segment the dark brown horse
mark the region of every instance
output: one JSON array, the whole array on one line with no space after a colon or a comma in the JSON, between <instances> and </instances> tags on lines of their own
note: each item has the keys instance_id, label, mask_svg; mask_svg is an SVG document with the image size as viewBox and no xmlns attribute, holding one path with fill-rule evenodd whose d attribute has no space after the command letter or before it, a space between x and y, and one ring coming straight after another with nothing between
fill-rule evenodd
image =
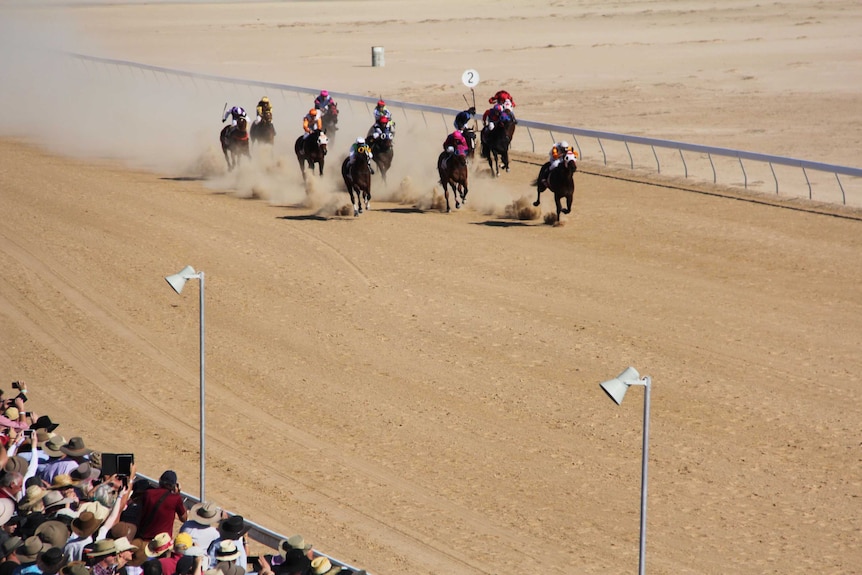
<instances>
[{"instance_id":1,"label":"dark brown horse","mask_svg":"<svg viewBox=\"0 0 862 575\"><path fill-rule=\"evenodd\" d=\"M379 137L372 139L370 144L373 159L385 183L386 181L386 174L390 168L393 160L394 154L392 143L393 134L389 133L382 133Z\"/></svg>"},{"instance_id":2,"label":"dark brown horse","mask_svg":"<svg viewBox=\"0 0 862 575\"><path fill-rule=\"evenodd\" d=\"M443 188L446 201L446 211L450 212L449 192L448 187L452 188L456 209L460 208L462 204L466 203L466 198L468 191L468 173L466 160L466 156L458 155L444 150L439 156L437 166L440 182Z\"/></svg>"},{"instance_id":3,"label":"dark brown horse","mask_svg":"<svg viewBox=\"0 0 862 575\"><path fill-rule=\"evenodd\" d=\"M514 132L514 122L504 119L494 123L493 129L490 129L490 125L483 128L481 135L482 144L481 153L482 157L487 158L489 166L492 176L499 176L501 167L508 172L509 170L509 157L508 152L511 141L511 136ZM499 161L502 160L502 167Z\"/></svg>"},{"instance_id":4,"label":"dark brown horse","mask_svg":"<svg viewBox=\"0 0 862 575\"><path fill-rule=\"evenodd\" d=\"M350 196L354 211L354 217L363 212L363 202L365 211L369 209L371 196L371 170L364 146L360 146L357 150L355 159L351 166L349 162L349 158L345 158L342 167L342 175L346 186Z\"/></svg>"},{"instance_id":5,"label":"dark brown horse","mask_svg":"<svg viewBox=\"0 0 862 575\"><path fill-rule=\"evenodd\" d=\"M220 133L220 142L229 171L238 165L241 157L245 156L250 159L249 144L249 137L247 129L247 120L241 117L237 121L237 126L225 126Z\"/></svg>"},{"instance_id":6,"label":"dark brown horse","mask_svg":"<svg viewBox=\"0 0 862 575\"><path fill-rule=\"evenodd\" d=\"M464 128L461 132L467 142L468 148L466 155L467 159L471 160L474 158L476 146L476 132L471 128Z\"/></svg>"},{"instance_id":7,"label":"dark brown horse","mask_svg":"<svg viewBox=\"0 0 862 575\"><path fill-rule=\"evenodd\" d=\"M550 169L551 163L547 162L540 170L538 178L533 183L537 190L537 200L532 204L538 208L540 204L541 193L548 188L554 193L556 206L556 225L560 224L560 213L570 214L572 206L573 194L575 186L573 176L577 169L577 158L574 152L570 151L555 168ZM562 198L566 198L566 209L562 208Z\"/></svg>"},{"instance_id":8,"label":"dark brown horse","mask_svg":"<svg viewBox=\"0 0 862 575\"><path fill-rule=\"evenodd\" d=\"M322 121L322 128L325 133L329 134L332 139L334 140L338 127L338 117L339 113L336 102L331 102L331 103L323 114Z\"/></svg>"},{"instance_id":9,"label":"dark brown horse","mask_svg":"<svg viewBox=\"0 0 862 575\"><path fill-rule=\"evenodd\" d=\"M325 132L320 130L315 130L309 134L298 138L295 143L295 151L304 179L306 176L305 167L306 163L313 173L315 164L317 164L319 169L319 173L322 177L324 166L324 160L327 153L328 138Z\"/></svg>"},{"instance_id":10,"label":"dark brown horse","mask_svg":"<svg viewBox=\"0 0 862 575\"><path fill-rule=\"evenodd\" d=\"M276 131L272 122L272 110L265 110L260 121L260 122L253 123L250 129L251 144L261 143L273 145Z\"/></svg>"}]
</instances>

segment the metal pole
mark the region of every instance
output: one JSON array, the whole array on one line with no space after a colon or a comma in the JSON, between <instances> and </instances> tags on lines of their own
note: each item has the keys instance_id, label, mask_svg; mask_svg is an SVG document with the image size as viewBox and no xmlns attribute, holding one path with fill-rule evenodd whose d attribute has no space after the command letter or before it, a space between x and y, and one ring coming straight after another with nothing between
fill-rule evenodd
<instances>
[{"instance_id":1,"label":"metal pole","mask_svg":"<svg viewBox=\"0 0 862 575\"><path fill-rule=\"evenodd\" d=\"M204 309L204 271L199 272L200 288L200 401L200 470L199 474L200 478L200 500L205 502L205 332Z\"/></svg>"},{"instance_id":2,"label":"metal pole","mask_svg":"<svg viewBox=\"0 0 862 575\"><path fill-rule=\"evenodd\" d=\"M643 440L642 457L642 477L641 500L640 529L639 564L639 575L645 575L646 530L647 500L648 472L648 450L649 428L650 402L651 377L647 376L643 380L645 388L644 405Z\"/></svg>"}]
</instances>

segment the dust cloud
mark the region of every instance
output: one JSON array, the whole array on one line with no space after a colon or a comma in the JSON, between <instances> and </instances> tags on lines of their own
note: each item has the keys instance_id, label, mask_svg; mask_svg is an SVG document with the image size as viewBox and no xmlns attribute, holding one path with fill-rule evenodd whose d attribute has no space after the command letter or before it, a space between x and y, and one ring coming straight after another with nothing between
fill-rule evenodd
<instances>
[{"instance_id":1,"label":"dust cloud","mask_svg":"<svg viewBox=\"0 0 862 575\"><path fill-rule=\"evenodd\" d=\"M170 74L78 58L73 53L108 58L112 57L75 28L74 19L50 18L33 3L26 6L12 4L0 8L0 73L6 80L0 94L0 106L6 112L0 120L0 137L13 137L44 148L53 153L87 159L106 160L172 177L202 179L207 187L244 198L259 198L278 205L303 206L325 217L342 213L349 202L340 173L340 166L355 138L365 135L374 118L364 103L341 102L338 132L332 134L323 177L308 173L304 179L293 151L294 142L302 132L301 119L312 105L312 97L279 90L266 92L238 83L195 80ZM446 133L405 117L396 119L395 158L385 182L378 173L372 180L372 202L392 202L426 210L445 209L435 163ZM256 103L265 94L272 101L277 134L274 146L252 146L252 160L228 172L218 140L224 109L239 104L253 116ZM477 156L470 170L469 193L466 206L487 216L510 217L519 195L500 179L491 179L485 161ZM523 219L525 210L516 210Z\"/></svg>"}]
</instances>

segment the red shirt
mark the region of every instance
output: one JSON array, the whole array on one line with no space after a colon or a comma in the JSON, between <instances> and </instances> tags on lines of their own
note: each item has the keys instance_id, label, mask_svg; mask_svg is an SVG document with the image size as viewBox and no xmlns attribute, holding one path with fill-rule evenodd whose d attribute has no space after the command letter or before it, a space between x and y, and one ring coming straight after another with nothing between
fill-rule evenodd
<instances>
[{"instance_id":1,"label":"red shirt","mask_svg":"<svg viewBox=\"0 0 862 575\"><path fill-rule=\"evenodd\" d=\"M139 530L136 536L146 540L152 539L159 533L165 532L173 536L175 516L182 517L185 511L182 496L177 493L168 493L167 497L156 507L159 501L168 490L161 488L153 488L145 491L142 501Z\"/></svg>"}]
</instances>

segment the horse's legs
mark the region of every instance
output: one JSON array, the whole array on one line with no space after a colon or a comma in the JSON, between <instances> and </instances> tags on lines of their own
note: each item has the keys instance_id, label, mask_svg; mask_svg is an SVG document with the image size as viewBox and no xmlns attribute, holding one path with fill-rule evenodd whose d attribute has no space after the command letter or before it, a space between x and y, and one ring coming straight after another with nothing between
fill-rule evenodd
<instances>
[{"instance_id":1,"label":"horse's legs","mask_svg":"<svg viewBox=\"0 0 862 575\"><path fill-rule=\"evenodd\" d=\"M509 172L509 160L508 147L502 151L503 166L502 167L506 170L504 171Z\"/></svg>"},{"instance_id":2,"label":"horse's legs","mask_svg":"<svg viewBox=\"0 0 862 575\"><path fill-rule=\"evenodd\" d=\"M568 214L571 212L573 195L573 190L568 190L565 194L567 206L563 211L563 213Z\"/></svg>"},{"instance_id":3,"label":"horse's legs","mask_svg":"<svg viewBox=\"0 0 862 575\"><path fill-rule=\"evenodd\" d=\"M354 190L355 187L352 183L348 188L350 196L351 203L353 207L354 213L354 217L358 216L360 212L359 206L357 203L358 190Z\"/></svg>"},{"instance_id":4,"label":"horse's legs","mask_svg":"<svg viewBox=\"0 0 862 575\"><path fill-rule=\"evenodd\" d=\"M319 172L319 174L322 178L324 166L324 161L322 157L318 162Z\"/></svg>"},{"instance_id":5,"label":"horse's legs","mask_svg":"<svg viewBox=\"0 0 862 575\"><path fill-rule=\"evenodd\" d=\"M562 211L562 198L560 194L555 193L556 213L557 214L556 225L561 225L560 215Z\"/></svg>"},{"instance_id":6,"label":"horse's legs","mask_svg":"<svg viewBox=\"0 0 862 575\"><path fill-rule=\"evenodd\" d=\"M444 177L441 182L444 192L446 203L446 212L448 213L451 211L449 199L449 193L448 188L447 181ZM454 194L454 189L453 192Z\"/></svg>"}]
</instances>

